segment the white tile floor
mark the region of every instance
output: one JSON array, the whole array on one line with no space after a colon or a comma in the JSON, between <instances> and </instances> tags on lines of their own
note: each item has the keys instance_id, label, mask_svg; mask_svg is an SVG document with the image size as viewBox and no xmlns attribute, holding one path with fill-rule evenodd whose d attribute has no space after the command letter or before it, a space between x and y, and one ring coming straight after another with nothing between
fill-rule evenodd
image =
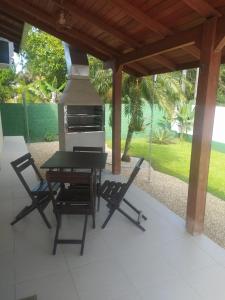
<instances>
[{"instance_id":1,"label":"white tile floor","mask_svg":"<svg viewBox=\"0 0 225 300\"><path fill-rule=\"evenodd\" d=\"M101 210L97 215L97 227L94 231L89 225L83 258L79 256L79 246L73 245L66 245L59 247L56 256L51 255L54 229L48 230L37 213L35 212L12 228L9 224L13 216L30 200L27 196L9 164L13 160L27 151L24 141L19 137L6 137L5 142L2 165L0 173L0 300L13 300L37 294L39 300L174 300L225 300L225 251L205 236L193 237L185 232L184 221L146 193L134 186L130 190L128 194L129 200L138 205L148 215L148 220L145 225L148 231L143 233L122 216L117 213L113 218L105 230L101 230L100 226L107 213L103 202ZM80 235L81 229L81 217L71 217L64 219L61 234L68 237L75 237ZM51 222L55 227L55 222L49 205L47 213Z\"/></svg>"}]
</instances>

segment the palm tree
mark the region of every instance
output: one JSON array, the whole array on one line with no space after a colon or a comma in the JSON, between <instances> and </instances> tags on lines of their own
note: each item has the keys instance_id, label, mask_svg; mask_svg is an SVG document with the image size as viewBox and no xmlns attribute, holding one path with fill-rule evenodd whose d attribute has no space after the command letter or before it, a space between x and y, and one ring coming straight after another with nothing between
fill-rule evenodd
<instances>
[{"instance_id":1,"label":"palm tree","mask_svg":"<svg viewBox=\"0 0 225 300\"><path fill-rule=\"evenodd\" d=\"M125 104L125 114L126 116L130 116L130 120L128 126L128 130L125 144L124 151L122 157L122 161L130 161L130 157L129 157L128 153L133 135L133 133L139 131L143 130L143 125L144 121L143 116L143 107L144 101L142 97L142 91L141 86L143 78L137 78L133 76L126 75L124 78L123 83L122 96L123 94L123 101Z\"/></svg>"},{"instance_id":2,"label":"palm tree","mask_svg":"<svg viewBox=\"0 0 225 300\"><path fill-rule=\"evenodd\" d=\"M143 112L143 107L145 102L149 103L151 110L151 125L152 123L152 118L153 114L154 104L156 104L164 111L167 121L171 123L173 119L173 114L175 110L176 104L179 101L185 101L185 96L181 88L180 81L180 75L177 71L173 73L170 73L159 75L157 77L150 76L142 78L136 78L128 75L124 77L123 86L123 101L126 105L125 106L125 114L130 116L130 122L129 122L127 135L125 143L124 152L122 156L122 161L129 161L130 159L128 153L134 132L143 130L144 125Z\"/></svg>"}]
</instances>

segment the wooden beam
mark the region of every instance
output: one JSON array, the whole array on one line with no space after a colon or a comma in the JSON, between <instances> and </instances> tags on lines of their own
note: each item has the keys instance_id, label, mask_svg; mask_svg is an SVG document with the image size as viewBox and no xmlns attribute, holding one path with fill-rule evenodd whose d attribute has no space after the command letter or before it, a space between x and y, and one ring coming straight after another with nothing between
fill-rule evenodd
<instances>
[{"instance_id":1,"label":"wooden beam","mask_svg":"<svg viewBox=\"0 0 225 300\"><path fill-rule=\"evenodd\" d=\"M194 45L191 46L183 47L182 50L189 54L190 54L197 59L200 59L200 51L198 47Z\"/></svg>"},{"instance_id":2,"label":"wooden beam","mask_svg":"<svg viewBox=\"0 0 225 300\"><path fill-rule=\"evenodd\" d=\"M21 37L23 31L23 27L21 25L21 27L17 29L14 27L5 25L5 23L1 22L0 23L1 32L5 31L5 32L16 36Z\"/></svg>"},{"instance_id":3,"label":"wooden beam","mask_svg":"<svg viewBox=\"0 0 225 300\"><path fill-rule=\"evenodd\" d=\"M223 49L225 45L225 16L223 17L218 20L217 33L216 44L215 49L216 51L220 51L223 50Z\"/></svg>"},{"instance_id":4,"label":"wooden beam","mask_svg":"<svg viewBox=\"0 0 225 300\"><path fill-rule=\"evenodd\" d=\"M107 22L101 19L97 16L91 13L84 10L76 4L75 3L71 3L67 1L64 2L63 5L61 3L60 5L58 1L55 1L56 5L57 5L67 10L73 17L77 18L77 16L82 19L88 22L92 25L97 27L113 36L114 38L118 39L123 42L134 48L141 46L142 45L138 42L132 37L125 33L120 29L115 28L107 23Z\"/></svg>"},{"instance_id":5,"label":"wooden beam","mask_svg":"<svg viewBox=\"0 0 225 300\"><path fill-rule=\"evenodd\" d=\"M148 75L149 71L149 69L142 65L138 63L133 63L127 66L132 67L133 67L142 74L142 76Z\"/></svg>"},{"instance_id":6,"label":"wooden beam","mask_svg":"<svg viewBox=\"0 0 225 300\"><path fill-rule=\"evenodd\" d=\"M204 0L181 0L192 9L198 13L201 16L206 18L215 16L220 17L222 14L216 9L214 7Z\"/></svg>"},{"instance_id":7,"label":"wooden beam","mask_svg":"<svg viewBox=\"0 0 225 300\"><path fill-rule=\"evenodd\" d=\"M187 31L177 33L176 35L170 36L163 39L157 42L144 46L141 48L134 51L132 51L126 54L119 57L119 62L120 64L124 64L133 62L150 57L170 51L176 49L192 45L194 44L200 39L202 26L199 26L195 28Z\"/></svg>"},{"instance_id":8,"label":"wooden beam","mask_svg":"<svg viewBox=\"0 0 225 300\"><path fill-rule=\"evenodd\" d=\"M6 32L5 31L3 32L2 33L0 28L0 33L1 37L2 37L10 41L11 42L18 43L19 45L20 41L20 37L14 35Z\"/></svg>"},{"instance_id":9,"label":"wooden beam","mask_svg":"<svg viewBox=\"0 0 225 300\"><path fill-rule=\"evenodd\" d=\"M217 18L214 17L206 21L203 27L200 62L200 71L198 84L198 88L195 112L195 119L194 123L192 147L190 170L187 209L186 228L192 234L199 234L203 232L207 187L208 174L211 149L212 134L213 130L213 125L216 103L216 97L219 74L221 58L221 52L215 52Z\"/></svg>"},{"instance_id":10,"label":"wooden beam","mask_svg":"<svg viewBox=\"0 0 225 300\"><path fill-rule=\"evenodd\" d=\"M163 25L159 22L155 20L143 12L136 6L132 4L126 0L120 1L122 0L108 0L111 2L115 5L122 9L128 15L151 30L151 31L161 35L161 37L172 34L173 32L165 26Z\"/></svg>"},{"instance_id":11,"label":"wooden beam","mask_svg":"<svg viewBox=\"0 0 225 300\"><path fill-rule=\"evenodd\" d=\"M11 7L21 12L23 12L29 15L40 24L44 24L50 27L55 26L53 27L57 27L56 20L55 18L36 7L30 5L21 0L17 0L16 2L12 0L2 0ZM101 42L88 36L88 35L83 32L76 30L73 28L72 30L68 31L61 29L62 32L80 41L84 44L86 43L88 45L108 56L112 57L118 55L117 51L107 46ZM33 24L33 22L30 23Z\"/></svg>"},{"instance_id":12,"label":"wooden beam","mask_svg":"<svg viewBox=\"0 0 225 300\"><path fill-rule=\"evenodd\" d=\"M122 79L122 66L117 64L115 61L113 68L113 84L112 103L113 107L112 120L112 173L115 174L120 174L121 170L121 101Z\"/></svg>"},{"instance_id":13,"label":"wooden beam","mask_svg":"<svg viewBox=\"0 0 225 300\"><path fill-rule=\"evenodd\" d=\"M160 55L155 55L157 56L152 56L151 59L163 66L167 68L170 71L174 71L176 68L176 64L172 62L172 61L168 59L164 56Z\"/></svg>"}]
</instances>

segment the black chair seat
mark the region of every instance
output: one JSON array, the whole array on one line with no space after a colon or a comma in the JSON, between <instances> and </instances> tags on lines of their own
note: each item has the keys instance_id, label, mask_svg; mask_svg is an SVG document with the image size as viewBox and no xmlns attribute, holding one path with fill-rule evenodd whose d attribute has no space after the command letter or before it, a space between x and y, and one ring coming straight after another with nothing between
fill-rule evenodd
<instances>
[{"instance_id":1,"label":"black chair seat","mask_svg":"<svg viewBox=\"0 0 225 300\"><path fill-rule=\"evenodd\" d=\"M47 181L42 181L44 182L41 182L36 186L34 188L33 187L31 191L33 195L44 195L49 194L49 189ZM58 183L54 183L52 184L52 188L54 192L55 193L56 193L60 186L60 184Z\"/></svg>"}]
</instances>

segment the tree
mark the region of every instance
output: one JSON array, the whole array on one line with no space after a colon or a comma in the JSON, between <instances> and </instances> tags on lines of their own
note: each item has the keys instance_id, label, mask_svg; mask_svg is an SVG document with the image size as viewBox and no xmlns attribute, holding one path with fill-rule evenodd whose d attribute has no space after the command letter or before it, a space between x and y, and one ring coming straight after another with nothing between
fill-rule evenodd
<instances>
[{"instance_id":1,"label":"tree","mask_svg":"<svg viewBox=\"0 0 225 300\"><path fill-rule=\"evenodd\" d=\"M38 29L32 28L28 31L22 50L21 54L24 60L24 72L29 74L33 81L43 79L41 80L46 80L46 83L57 88L61 86L65 83L67 70L66 67L64 51L62 43L60 40Z\"/></svg>"},{"instance_id":2,"label":"tree","mask_svg":"<svg viewBox=\"0 0 225 300\"><path fill-rule=\"evenodd\" d=\"M16 80L16 73L14 68L8 68L4 69L0 69L0 103L5 103L11 99L14 98L16 91L16 84L15 86Z\"/></svg>"},{"instance_id":3,"label":"tree","mask_svg":"<svg viewBox=\"0 0 225 300\"><path fill-rule=\"evenodd\" d=\"M112 95L112 73L111 69L105 70L101 61L97 59L92 56L89 56L90 75L90 79L104 103L111 103Z\"/></svg>"},{"instance_id":4,"label":"tree","mask_svg":"<svg viewBox=\"0 0 225 300\"><path fill-rule=\"evenodd\" d=\"M143 79L141 78L137 78L133 76L129 75L124 76L122 92L123 97L123 101L125 104L125 115L129 115L130 116L130 120L128 126L128 130L125 144L124 151L122 157L122 161L130 161L130 157L129 157L128 153L133 135L134 132L141 131L143 130L144 119L143 118L143 106L144 102L142 98L142 94L141 83Z\"/></svg>"}]
</instances>

